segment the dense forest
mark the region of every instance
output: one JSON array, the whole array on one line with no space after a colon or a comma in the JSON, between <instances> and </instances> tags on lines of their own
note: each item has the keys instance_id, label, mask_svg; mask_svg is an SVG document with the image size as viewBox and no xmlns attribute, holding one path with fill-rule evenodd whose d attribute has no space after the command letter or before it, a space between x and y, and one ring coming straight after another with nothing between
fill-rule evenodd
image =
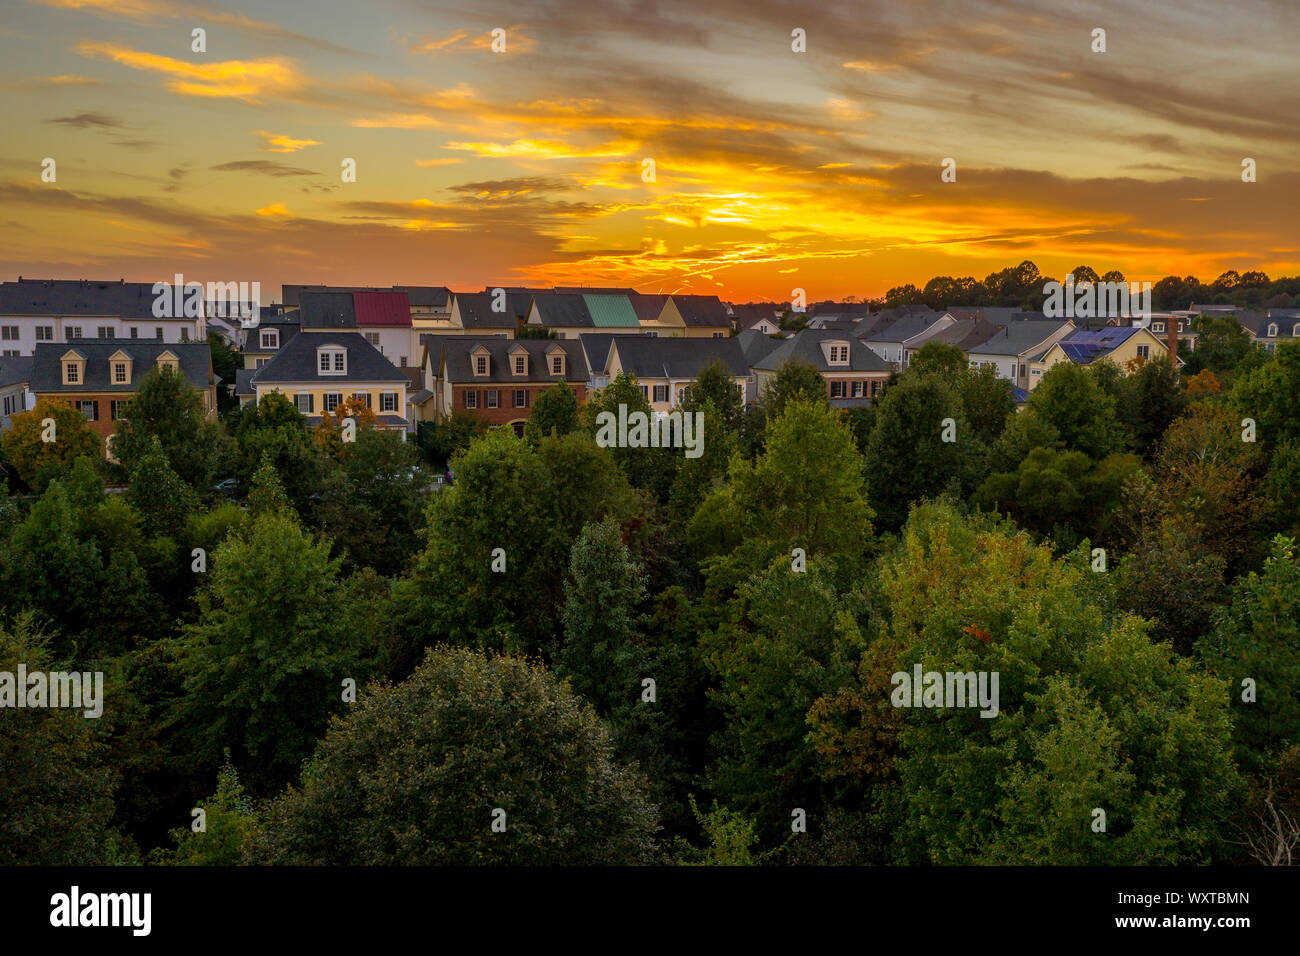
<instances>
[{"instance_id":1,"label":"dense forest","mask_svg":"<svg viewBox=\"0 0 1300 956\"><path fill-rule=\"evenodd\" d=\"M198 395L169 371L150 372L120 424L111 465L79 414L54 402L17 417L0 445L18 480L0 496L0 667L104 672L104 716L51 708L0 710L0 863L237 864L241 863L1266 864L1289 861L1300 832L1300 342L1264 353L1230 320L1215 321L1179 375L1167 363L1054 365L1018 412L1009 385L945 345L927 344L872 408L832 409L813 367L787 364L755 405L744 409L726 372L709 368L684 403L705 414L705 454L692 460L673 448L599 448L593 437L600 410L649 408L633 380L620 376L582 407L561 383L537 403L523 438L457 416L411 441L374 427L364 408L344 408L313 429L278 395L207 422ZM891 675L914 668L999 673L1000 713L892 706ZM58 441L40 441L43 418L56 418ZM345 416L361 420L353 441L342 440ZM449 462L455 484L431 484Z\"/></svg>"}]
</instances>

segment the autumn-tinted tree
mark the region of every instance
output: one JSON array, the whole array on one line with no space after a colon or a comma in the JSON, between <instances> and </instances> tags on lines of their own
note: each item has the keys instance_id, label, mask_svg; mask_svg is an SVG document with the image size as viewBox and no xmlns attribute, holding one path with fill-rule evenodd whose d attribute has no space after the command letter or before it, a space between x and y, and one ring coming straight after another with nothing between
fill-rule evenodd
<instances>
[{"instance_id":1,"label":"autumn-tinted tree","mask_svg":"<svg viewBox=\"0 0 1300 956\"><path fill-rule=\"evenodd\" d=\"M102 456L102 440L89 426L84 415L68 403L57 399L41 398L32 410L12 415L10 428L0 433L0 450L24 483L39 493L67 466L80 456Z\"/></svg>"}]
</instances>

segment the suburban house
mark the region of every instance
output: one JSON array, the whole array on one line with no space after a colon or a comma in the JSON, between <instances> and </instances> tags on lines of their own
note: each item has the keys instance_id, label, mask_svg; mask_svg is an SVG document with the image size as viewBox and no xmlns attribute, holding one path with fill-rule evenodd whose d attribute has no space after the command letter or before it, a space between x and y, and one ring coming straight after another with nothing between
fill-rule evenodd
<instances>
[{"instance_id":1,"label":"suburban house","mask_svg":"<svg viewBox=\"0 0 1300 956\"><path fill-rule=\"evenodd\" d=\"M965 354L968 350L977 346L991 338L999 331L999 327L982 318L955 319L952 324L927 338L923 344L935 342L956 347ZM910 365L917 348L907 348L904 357L904 365Z\"/></svg>"},{"instance_id":2,"label":"suburban house","mask_svg":"<svg viewBox=\"0 0 1300 956\"><path fill-rule=\"evenodd\" d=\"M375 414L378 427L407 431L413 427L408 414L407 399L410 378L383 355L357 330L347 329L332 331L303 331L292 337L265 366L255 371L241 386L251 391L251 396L241 395L241 403L259 402L272 392L279 392L292 402L312 426L318 424L324 412L333 412L348 399L357 398Z\"/></svg>"},{"instance_id":3,"label":"suburban house","mask_svg":"<svg viewBox=\"0 0 1300 956\"><path fill-rule=\"evenodd\" d=\"M216 417L217 401L210 349L208 342L168 343L142 339L83 340L70 342L38 344L33 359L30 388L37 399L54 398L67 402L83 412L92 428L110 445L116 426L141 379L154 368L169 368L185 376L189 383L200 392L208 417Z\"/></svg>"},{"instance_id":4,"label":"suburban house","mask_svg":"<svg viewBox=\"0 0 1300 956\"><path fill-rule=\"evenodd\" d=\"M733 331L737 333L751 329L767 334L777 334L780 330L779 317L776 307L770 304L763 304L757 305L748 304L729 306Z\"/></svg>"},{"instance_id":5,"label":"suburban house","mask_svg":"<svg viewBox=\"0 0 1300 956\"><path fill-rule=\"evenodd\" d=\"M35 402L35 398L29 390L32 376L33 356L0 356L0 431L8 429L12 415L28 410Z\"/></svg>"},{"instance_id":6,"label":"suburban house","mask_svg":"<svg viewBox=\"0 0 1300 956\"><path fill-rule=\"evenodd\" d=\"M538 292L531 295L526 312L525 324L530 328L547 330L559 338L575 338L579 335L594 330L595 324L584 295L575 294L562 294L550 292Z\"/></svg>"},{"instance_id":7,"label":"suburban house","mask_svg":"<svg viewBox=\"0 0 1300 956\"><path fill-rule=\"evenodd\" d=\"M405 292L368 290L352 292L304 292L300 294L299 323L302 331L331 331L345 329L355 330L394 364L402 368L413 365L418 361L419 347Z\"/></svg>"},{"instance_id":8,"label":"suburban house","mask_svg":"<svg viewBox=\"0 0 1300 956\"><path fill-rule=\"evenodd\" d=\"M1130 361L1147 360L1168 355L1168 346L1145 328L1133 326L1108 326L1103 328L1076 329L1030 360L1030 390L1038 385L1043 374L1058 362L1069 361L1078 364L1088 364L1106 357L1127 372Z\"/></svg>"},{"instance_id":9,"label":"suburban house","mask_svg":"<svg viewBox=\"0 0 1300 956\"><path fill-rule=\"evenodd\" d=\"M1030 366L1032 357L1042 355L1055 343L1075 330L1074 322L1067 320L1026 320L1008 322L997 329L994 335L980 343L965 349L967 360L972 367L992 366L999 377L1012 381L1014 387L1026 390L1030 389L1031 373Z\"/></svg>"},{"instance_id":10,"label":"suburban house","mask_svg":"<svg viewBox=\"0 0 1300 956\"><path fill-rule=\"evenodd\" d=\"M126 339L173 343L206 341L205 317L158 318L154 314L154 284L79 280L36 280L19 277L18 281L0 283L0 355L33 355L37 344L89 339Z\"/></svg>"},{"instance_id":11,"label":"suburban house","mask_svg":"<svg viewBox=\"0 0 1300 956\"><path fill-rule=\"evenodd\" d=\"M938 313L928 309L924 311L908 311L899 315L887 325L863 336L859 333L860 341L891 368L901 370L907 367L909 355L936 334L953 325L957 321L948 313Z\"/></svg>"},{"instance_id":12,"label":"suburban house","mask_svg":"<svg viewBox=\"0 0 1300 956\"><path fill-rule=\"evenodd\" d=\"M433 329L423 328L420 334L436 334L470 336L492 335L513 338L521 324L526 321L532 294L524 292L454 293L448 328Z\"/></svg>"},{"instance_id":13,"label":"suburban house","mask_svg":"<svg viewBox=\"0 0 1300 956\"><path fill-rule=\"evenodd\" d=\"M1236 313L1235 317L1253 338L1255 342L1269 352L1275 351L1278 343L1300 339L1300 311L1293 309L1271 309L1266 312L1251 310L1242 310Z\"/></svg>"},{"instance_id":14,"label":"suburban house","mask_svg":"<svg viewBox=\"0 0 1300 956\"><path fill-rule=\"evenodd\" d=\"M470 412L491 425L508 425L521 435L536 397L561 381L573 389L579 403L585 402L588 372L583 350L577 341L545 339L507 339L493 336L475 337L429 337L429 361L433 363L434 419L441 420L458 411Z\"/></svg>"},{"instance_id":15,"label":"suburban house","mask_svg":"<svg viewBox=\"0 0 1300 956\"><path fill-rule=\"evenodd\" d=\"M716 295L689 295L673 294L668 297L659 321L662 326L669 327L681 326L684 337L695 338L727 338L730 333L730 319L724 305Z\"/></svg>"},{"instance_id":16,"label":"suburban house","mask_svg":"<svg viewBox=\"0 0 1300 956\"><path fill-rule=\"evenodd\" d=\"M639 293L628 296L638 319L639 326L644 334L655 336L684 336L684 326L680 322L676 325L666 324L662 321L668 297L666 294L644 294ZM680 314L676 317L680 320Z\"/></svg>"},{"instance_id":17,"label":"suburban house","mask_svg":"<svg viewBox=\"0 0 1300 956\"><path fill-rule=\"evenodd\" d=\"M806 362L816 367L826 381L831 404L837 408L862 404L879 393L889 378L890 370L884 360L852 335L832 330L803 329L786 341L769 340L777 346L762 357L749 360L754 373L757 397L784 364L792 360Z\"/></svg>"},{"instance_id":18,"label":"suburban house","mask_svg":"<svg viewBox=\"0 0 1300 956\"><path fill-rule=\"evenodd\" d=\"M721 362L737 387L743 403L752 399L752 378L744 354L738 342L731 338L702 340L621 335L611 337L608 354L601 363L605 379L611 381L620 374L626 373L635 377L643 394L655 412L666 413L681 403L685 389L696 381L702 369L715 361Z\"/></svg>"},{"instance_id":19,"label":"suburban house","mask_svg":"<svg viewBox=\"0 0 1300 956\"><path fill-rule=\"evenodd\" d=\"M246 330L244 346L242 353L244 368L248 370L255 370L267 364L283 345L299 332L299 311L296 307L293 311L281 312L263 309L256 325Z\"/></svg>"}]
</instances>

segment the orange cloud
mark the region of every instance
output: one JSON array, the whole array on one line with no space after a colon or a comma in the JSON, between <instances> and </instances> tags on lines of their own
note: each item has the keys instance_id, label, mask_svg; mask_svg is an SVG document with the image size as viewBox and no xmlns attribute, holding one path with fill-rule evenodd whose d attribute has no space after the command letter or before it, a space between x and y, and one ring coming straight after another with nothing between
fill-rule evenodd
<instances>
[{"instance_id":1,"label":"orange cloud","mask_svg":"<svg viewBox=\"0 0 1300 956\"><path fill-rule=\"evenodd\" d=\"M294 139L285 134L276 134L261 130L257 130L253 132L266 140L264 147L267 151L279 153L289 153L297 151L308 146L321 145L320 141Z\"/></svg>"},{"instance_id":2,"label":"orange cloud","mask_svg":"<svg viewBox=\"0 0 1300 956\"><path fill-rule=\"evenodd\" d=\"M471 152L480 157L542 159L561 159L621 156L628 155L635 147L635 143L619 142L588 148L572 146L557 140L518 139L510 143L470 142L448 142L444 148Z\"/></svg>"},{"instance_id":3,"label":"orange cloud","mask_svg":"<svg viewBox=\"0 0 1300 956\"><path fill-rule=\"evenodd\" d=\"M276 202L264 207L256 210L256 215L267 217L290 217L292 213L283 202Z\"/></svg>"},{"instance_id":4,"label":"orange cloud","mask_svg":"<svg viewBox=\"0 0 1300 956\"><path fill-rule=\"evenodd\" d=\"M172 91L190 96L229 98L255 102L269 96L283 95L300 90L306 81L289 59L275 57L263 58L256 60L232 60L195 64L168 57L135 50L109 43L83 42L76 49L84 56L107 59L135 69L161 73L174 77L167 85Z\"/></svg>"}]
</instances>

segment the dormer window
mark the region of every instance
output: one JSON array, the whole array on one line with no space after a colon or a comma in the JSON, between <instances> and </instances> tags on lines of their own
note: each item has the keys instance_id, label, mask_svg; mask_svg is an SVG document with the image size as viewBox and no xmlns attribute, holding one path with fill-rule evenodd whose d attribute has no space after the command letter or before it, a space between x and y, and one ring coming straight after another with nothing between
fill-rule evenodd
<instances>
[{"instance_id":1,"label":"dormer window","mask_svg":"<svg viewBox=\"0 0 1300 956\"><path fill-rule=\"evenodd\" d=\"M156 364L159 369L169 369L173 372L179 372L179 359L175 354L169 350L165 350L157 357Z\"/></svg>"},{"instance_id":2,"label":"dormer window","mask_svg":"<svg viewBox=\"0 0 1300 956\"><path fill-rule=\"evenodd\" d=\"M527 374L527 355L524 353L520 353L513 356L513 374L522 376Z\"/></svg>"},{"instance_id":3,"label":"dormer window","mask_svg":"<svg viewBox=\"0 0 1300 956\"><path fill-rule=\"evenodd\" d=\"M336 346L331 347L322 347L317 349L318 363L318 374L323 375L345 375L347 371L347 354L346 349Z\"/></svg>"},{"instance_id":4,"label":"dormer window","mask_svg":"<svg viewBox=\"0 0 1300 956\"><path fill-rule=\"evenodd\" d=\"M1268 330L1267 334L1269 338L1277 337L1278 333L1278 326L1276 323L1272 323L1268 326Z\"/></svg>"},{"instance_id":5,"label":"dormer window","mask_svg":"<svg viewBox=\"0 0 1300 956\"><path fill-rule=\"evenodd\" d=\"M489 371L489 357L485 349L481 351L473 357L474 374L477 376L487 376Z\"/></svg>"},{"instance_id":6,"label":"dormer window","mask_svg":"<svg viewBox=\"0 0 1300 956\"><path fill-rule=\"evenodd\" d=\"M109 357L110 384L115 385L129 385L131 381L132 366L133 360L131 355L123 350L119 350Z\"/></svg>"},{"instance_id":7,"label":"dormer window","mask_svg":"<svg viewBox=\"0 0 1300 956\"><path fill-rule=\"evenodd\" d=\"M847 365L849 361L849 346L847 343L835 342L829 344L827 351L829 365Z\"/></svg>"},{"instance_id":8,"label":"dormer window","mask_svg":"<svg viewBox=\"0 0 1300 956\"><path fill-rule=\"evenodd\" d=\"M551 365L551 372L553 375L562 376L565 374L565 355L562 353L552 355L550 359Z\"/></svg>"},{"instance_id":9,"label":"dormer window","mask_svg":"<svg viewBox=\"0 0 1300 956\"><path fill-rule=\"evenodd\" d=\"M1161 333L1165 331L1165 322L1153 322L1152 326L1154 332Z\"/></svg>"},{"instance_id":10,"label":"dormer window","mask_svg":"<svg viewBox=\"0 0 1300 956\"><path fill-rule=\"evenodd\" d=\"M76 350L70 350L61 357L64 385L79 385L84 384L86 357Z\"/></svg>"},{"instance_id":11,"label":"dormer window","mask_svg":"<svg viewBox=\"0 0 1300 956\"><path fill-rule=\"evenodd\" d=\"M279 349L279 329L265 329L260 331L260 345L261 349L271 351Z\"/></svg>"}]
</instances>

